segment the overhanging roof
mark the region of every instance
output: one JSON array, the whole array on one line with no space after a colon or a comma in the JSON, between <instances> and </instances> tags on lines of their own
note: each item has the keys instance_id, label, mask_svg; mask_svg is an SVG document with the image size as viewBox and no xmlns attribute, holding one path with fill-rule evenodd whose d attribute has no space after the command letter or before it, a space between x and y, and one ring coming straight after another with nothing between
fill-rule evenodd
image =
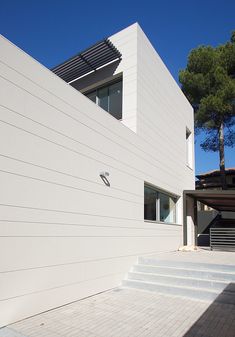
<instances>
[{"instance_id":1,"label":"overhanging roof","mask_svg":"<svg viewBox=\"0 0 235 337\"><path fill-rule=\"evenodd\" d=\"M235 190L186 190L185 192L184 190L184 195L188 195L188 196L192 197L198 201L202 202L202 203L211 207L219 211L231 211L235 212Z\"/></svg>"},{"instance_id":2,"label":"overhanging roof","mask_svg":"<svg viewBox=\"0 0 235 337\"><path fill-rule=\"evenodd\" d=\"M200 174L196 175L197 178L200 179L205 177L220 176L221 174L220 170L214 170ZM235 174L235 169L234 167L232 168L227 168L225 171L227 177L227 175L231 175Z\"/></svg>"},{"instance_id":3,"label":"overhanging roof","mask_svg":"<svg viewBox=\"0 0 235 337\"><path fill-rule=\"evenodd\" d=\"M70 82L80 77L98 69L99 68L111 62L119 59L120 61L122 55L109 39L106 38L85 50L81 52L59 65L51 69L53 72L67 82Z\"/></svg>"}]
</instances>

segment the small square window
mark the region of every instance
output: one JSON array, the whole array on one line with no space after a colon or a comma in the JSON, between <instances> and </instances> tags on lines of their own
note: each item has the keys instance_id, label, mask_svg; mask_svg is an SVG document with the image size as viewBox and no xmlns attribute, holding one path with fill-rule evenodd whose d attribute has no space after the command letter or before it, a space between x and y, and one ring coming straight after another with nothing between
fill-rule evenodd
<instances>
[{"instance_id":1,"label":"small square window","mask_svg":"<svg viewBox=\"0 0 235 337\"><path fill-rule=\"evenodd\" d=\"M191 131L187 128L186 129L186 165L191 168L192 168L193 162L193 148L192 139L192 135Z\"/></svg>"}]
</instances>

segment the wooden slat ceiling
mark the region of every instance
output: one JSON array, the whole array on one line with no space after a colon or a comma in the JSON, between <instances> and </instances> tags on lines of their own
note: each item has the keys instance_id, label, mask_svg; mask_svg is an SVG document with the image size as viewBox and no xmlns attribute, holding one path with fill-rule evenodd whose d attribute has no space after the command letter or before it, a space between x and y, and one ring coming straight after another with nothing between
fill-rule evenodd
<instances>
[{"instance_id":1,"label":"wooden slat ceiling","mask_svg":"<svg viewBox=\"0 0 235 337\"><path fill-rule=\"evenodd\" d=\"M202 203L211 207L219 211L230 211L235 212L235 190L204 190L197 190L195 191L185 191L185 193L191 196Z\"/></svg>"}]
</instances>

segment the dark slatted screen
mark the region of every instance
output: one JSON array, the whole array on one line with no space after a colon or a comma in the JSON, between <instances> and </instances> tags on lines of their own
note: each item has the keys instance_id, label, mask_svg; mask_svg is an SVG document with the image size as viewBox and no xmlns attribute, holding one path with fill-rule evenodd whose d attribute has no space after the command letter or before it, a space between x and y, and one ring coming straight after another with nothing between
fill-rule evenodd
<instances>
[{"instance_id":1,"label":"dark slatted screen","mask_svg":"<svg viewBox=\"0 0 235 337\"><path fill-rule=\"evenodd\" d=\"M117 59L121 59L121 54L109 39L105 39L100 42L80 53L61 64L53 68L52 71L57 75L67 82L69 82L94 70L108 63Z\"/></svg>"}]
</instances>

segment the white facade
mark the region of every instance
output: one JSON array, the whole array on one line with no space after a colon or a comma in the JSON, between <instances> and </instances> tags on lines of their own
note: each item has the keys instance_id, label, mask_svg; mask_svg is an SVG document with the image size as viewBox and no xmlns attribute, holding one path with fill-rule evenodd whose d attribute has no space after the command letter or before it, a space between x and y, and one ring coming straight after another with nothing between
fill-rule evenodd
<instances>
[{"instance_id":1,"label":"white facade","mask_svg":"<svg viewBox=\"0 0 235 337\"><path fill-rule=\"evenodd\" d=\"M139 26L135 24L109 38L122 54L122 60L114 74L123 73L123 119L121 123L11 43L1 36L0 43L0 185L0 327L54 307L118 286L137 256L175 249L182 243L182 190L194 188L194 169L186 166L186 127L193 133L193 110ZM177 204L177 224L168 224L144 222L144 181L179 197ZM99 175L103 171L109 172L110 187L105 186Z\"/></svg>"}]
</instances>

